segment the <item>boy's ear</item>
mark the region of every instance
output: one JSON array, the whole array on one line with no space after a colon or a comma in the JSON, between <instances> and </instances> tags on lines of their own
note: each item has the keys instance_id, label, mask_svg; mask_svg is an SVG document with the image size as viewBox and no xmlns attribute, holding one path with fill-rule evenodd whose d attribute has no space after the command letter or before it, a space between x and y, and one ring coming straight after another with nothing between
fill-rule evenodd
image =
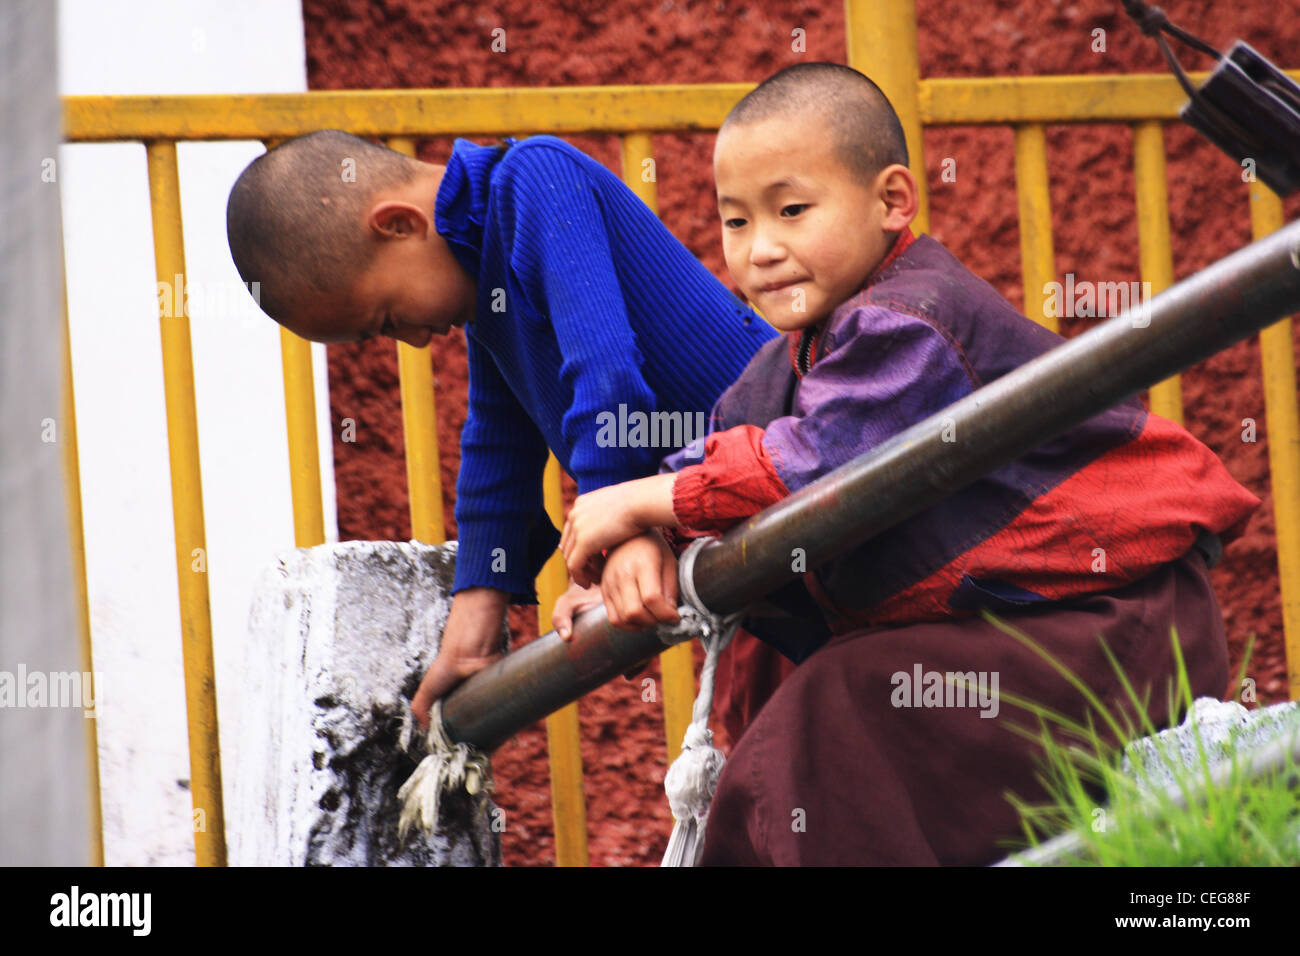
<instances>
[{"instance_id":1,"label":"boy's ear","mask_svg":"<svg viewBox=\"0 0 1300 956\"><path fill-rule=\"evenodd\" d=\"M408 202L393 200L387 200L377 203L371 208L367 222L369 229L386 238L403 238L409 236L426 237L432 229L433 224L430 216L418 206Z\"/></svg>"},{"instance_id":2,"label":"boy's ear","mask_svg":"<svg viewBox=\"0 0 1300 956\"><path fill-rule=\"evenodd\" d=\"M891 164L883 169L878 177L880 196L886 207L886 213L882 227L887 231L896 232L906 228L914 218L919 208L919 188L914 176L908 167L898 164Z\"/></svg>"}]
</instances>

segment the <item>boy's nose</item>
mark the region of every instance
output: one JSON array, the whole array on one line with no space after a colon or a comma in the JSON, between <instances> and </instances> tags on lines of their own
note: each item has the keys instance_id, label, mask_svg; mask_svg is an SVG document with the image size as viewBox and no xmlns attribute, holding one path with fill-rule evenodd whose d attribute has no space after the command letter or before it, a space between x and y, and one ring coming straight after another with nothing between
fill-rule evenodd
<instances>
[{"instance_id":1,"label":"boy's nose","mask_svg":"<svg viewBox=\"0 0 1300 956\"><path fill-rule=\"evenodd\" d=\"M750 249L749 259L751 264L758 265L770 264L783 258L785 254L784 246L761 230L756 230Z\"/></svg>"}]
</instances>

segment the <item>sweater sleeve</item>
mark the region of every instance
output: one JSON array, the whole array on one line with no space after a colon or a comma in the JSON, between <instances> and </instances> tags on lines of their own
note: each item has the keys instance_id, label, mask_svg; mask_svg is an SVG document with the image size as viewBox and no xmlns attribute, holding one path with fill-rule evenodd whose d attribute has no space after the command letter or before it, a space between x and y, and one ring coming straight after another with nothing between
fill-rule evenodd
<instances>
[{"instance_id":1,"label":"sweater sleeve","mask_svg":"<svg viewBox=\"0 0 1300 956\"><path fill-rule=\"evenodd\" d=\"M789 494L762 446L764 430L752 425L741 425L708 436L705 442L703 463L681 467L673 484L673 512L678 522L680 534L691 537L717 533L781 500Z\"/></svg>"},{"instance_id":2,"label":"sweater sleeve","mask_svg":"<svg viewBox=\"0 0 1300 956\"><path fill-rule=\"evenodd\" d=\"M568 470L577 483L579 493L654 473L659 453L652 447L603 448L598 439L600 417L619 416L621 404L629 416L657 411L656 397L642 376L642 358L630 323L597 188L585 170L559 150L538 146L518 155L516 173L510 181L509 204L513 211L511 267L529 294L544 307L551 321L561 357L560 380L574 399L562 418L562 434L571 451Z\"/></svg>"},{"instance_id":3,"label":"sweater sleeve","mask_svg":"<svg viewBox=\"0 0 1300 956\"><path fill-rule=\"evenodd\" d=\"M459 541L453 593L469 587L487 586L511 593L513 603L536 603L534 579L560 539L544 508L542 477L549 450L544 439L514 395L488 352L467 336L469 376L468 414L461 438L461 463L457 484L456 515Z\"/></svg>"}]
</instances>

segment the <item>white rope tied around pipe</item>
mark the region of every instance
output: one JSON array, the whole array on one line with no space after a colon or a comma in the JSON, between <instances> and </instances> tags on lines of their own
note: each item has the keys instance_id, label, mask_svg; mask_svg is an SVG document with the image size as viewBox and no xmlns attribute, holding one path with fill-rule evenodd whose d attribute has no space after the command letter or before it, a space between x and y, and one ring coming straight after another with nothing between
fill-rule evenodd
<instances>
[{"instance_id":1,"label":"white rope tied around pipe","mask_svg":"<svg viewBox=\"0 0 1300 956\"><path fill-rule=\"evenodd\" d=\"M712 704L714 676L720 654L735 634L741 615L719 617L704 607L693 587L694 557L713 540L703 538L694 540L679 559L679 589L686 603L679 609L680 622L658 626L659 637L668 647L698 635L707 654L691 719L683 740L682 751L665 776L665 788L675 821L662 866L693 866L698 863L710 804L726 758L713 745L713 735L707 726ZM399 837L402 841L417 822L429 834L437 831L441 797L462 788L476 799L476 811L483 814L492 784L488 755L466 743L453 743L444 730L441 699L431 707L429 729L425 737L426 755L397 793L400 804ZM400 742L402 749L408 752L414 731L413 717L406 711Z\"/></svg>"},{"instance_id":2,"label":"white rope tied around pipe","mask_svg":"<svg viewBox=\"0 0 1300 956\"><path fill-rule=\"evenodd\" d=\"M675 821L661 866L697 866L700 859L709 809L726 758L713 745L713 735L707 724L712 705L714 677L720 654L735 634L741 615L721 617L710 612L700 600L694 588L693 572L695 557L713 540L702 538L693 541L683 554L679 564L679 590L686 604L678 610L682 621L675 625L660 625L660 638L667 643L679 643L669 639L686 633L698 636L705 650L705 659L700 678L700 688L693 707L692 720L684 736L681 753L667 772L664 785Z\"/></svg>"}]
</instances>

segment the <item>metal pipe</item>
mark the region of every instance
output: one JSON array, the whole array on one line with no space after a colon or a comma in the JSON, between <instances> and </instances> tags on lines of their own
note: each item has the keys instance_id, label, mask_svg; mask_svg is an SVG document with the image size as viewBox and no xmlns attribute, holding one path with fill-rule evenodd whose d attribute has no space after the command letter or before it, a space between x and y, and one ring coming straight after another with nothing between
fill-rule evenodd
<instances>
[{"instance_id":1,"label":"metal pipe","mask_svg":"<svg viewBox=\"0 0 1300 956\"><path fill-rule=\"evenodd\" d=\"M791 543L804 549L809 569L835 558L1072 427L1300 309L1300 223L1294 223L1242 249L1131 310L1080 335L976 391L727 532L718 542L701 550L695 564L694 583L701 600L718 614L735 612L792 580ZM631 632L611 628L601 608L577 620L570 644L551 632L466 681L445 699L443 713L449 736L490 750L525 726L655 655L662 648L654 630Z\"/></svg>"},{"instance_id":2,"label":"metal pipe","mask_svg":"<svg viewBox=\"0 0 1300 956\"><path fill-rule=\"evenodd\" d=\"M638 631L623 631L610 626L603 606L589 610L575 620L570 641L566 643L553 630L513 652L461 684L443 701L443 722L452 741L471 743L484 750L493 750L523 728L661 653L665 647L654 628Z\"/></svg>"}]
</instances>

